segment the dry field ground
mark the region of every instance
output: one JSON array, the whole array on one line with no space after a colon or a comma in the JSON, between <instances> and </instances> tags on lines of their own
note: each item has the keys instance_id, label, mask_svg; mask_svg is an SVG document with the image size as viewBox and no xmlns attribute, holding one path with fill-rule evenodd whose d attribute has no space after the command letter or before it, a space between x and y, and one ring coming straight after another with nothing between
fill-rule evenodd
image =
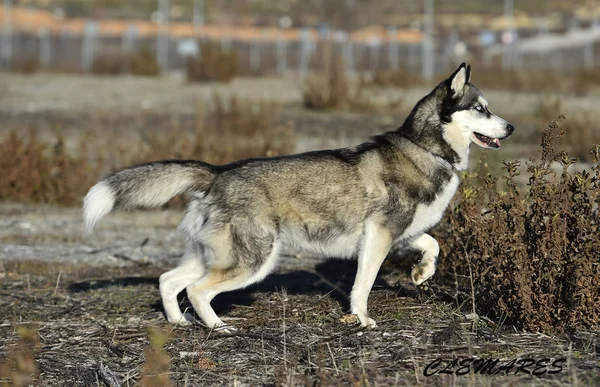
<instances>
[{"instance_id":1,"label":"dry field ground","mask_svg":"<svg viewBox=\"0 0 600 387\"><path fill-rule=\"evenodd\" d=\"M408 273L416 258L408 252L397 251L385 263L370 298L371 315L380 323L376 331L361 330L346 316L356 263L351 260L326 259L295 251L286 252L277 271L260 284L218 297L213 303L216 311L240 330L231 336L211 332L199 325L175 328L165 324L158 291L158 275L174 265L183 249L183 241L176 228L183 215L180 209L112 214L102 221L92 236L83 236L79 209L74 206L0 202L0 364L0 383L11 380L17 385L166 385L381 385L598 385L600 381L600 332L587 329L570 330L556 335L521 330L501 320L475 315L450 278L418 289L411 284ZM169 128L168 135L193 129L198 111L214 109L214 92L253 101L277 102L282 122L290 122L294 129L294 151L300 151L357 144L372 134L395 128L418 99L430 90L420 87L408 89L370 88L365 91L372 103L370 111L308 111L302 107L301 82L294 78L237 79L229 84L186 84L176 76L152 79L89 77L37 74L30 77L0 74L0 138L5 138L10 130L36 129L43 138L63 137L66 147L76 153L83 142L91 154L110 148L135 147L141 133ZM541 122L561 113L587 123L599 122L600 93L592 92L585 97L561 96L558 103L554 96L483 90L493 111L513 122L518 132L486 160L491 167L499 170L500 160L537 156ZM500 359L494 367L475 373L474 369L487 359ZM191 307L185 296L181 298L182 309ZM481 152L473 152L473 165Z\"/></svg>"}]
</instances>

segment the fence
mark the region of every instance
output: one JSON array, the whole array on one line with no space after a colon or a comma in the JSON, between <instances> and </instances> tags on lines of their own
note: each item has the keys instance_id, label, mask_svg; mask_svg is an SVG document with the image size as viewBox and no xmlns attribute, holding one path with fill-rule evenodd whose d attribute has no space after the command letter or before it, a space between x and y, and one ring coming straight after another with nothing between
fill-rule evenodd
<instances>
[{"instance_id":1,"label":"fence","mask_svg":"<svg viewBox=\"0 0 600 387\"><path fill-rule=\"evenodd\" d=\"M120 37L108 36L100 36L92 24L86 26L84 35L77 35L67 30L59 34L50 34L47 30L41 29L38 34L19 32L12 32L9 37L3 36L2 45L6 54L1 56L0 64L4 70L15 70L25 62L36 62L43 68L86 72L91 70L95 60L105 55L123 55L139 51L143 49L150 50L155 54L163 70L174 71L184 69L187 55L202 55L202 51L197 48L195 40L164 37L137 37L134 32L129 32ZM239 67L253 73L263 73L295 71L304 72L320 69L323 64L320 59L321 53L328 49L343 58L349 71L373 71L385 69L404 69L410 72L420 72L422 67L421 43L393 42L354 42L347 40L259 40L237 40L227 37L218 39L201 38L196 41L202 44L215 44L227 51L234 51L237 55ZM444 72L451 65L450 58L440 45L437 45L434 66L435 72Z\"/></svg>"},{"instance_id":2,"label":"fence","mask_svg":"<svg viewBox=\"0 0 600 387\"><path fill-rule=\"evenodd\" d=\"M393 28L375 30L373 35L363 35L358 38L351 38L351 34L342 31L328 32L304 29L292 37L289 30L253 29L249 37L240 38L237 28L229 31L236 36L214 33L210 26L205 28L204 35L195 31L187 36L169 34L167 27L158 24L153 32L142 31L134 24L122 28L120 33L107 34L93 21L80 21L77 29L59 24L23 31L13 27L11 19L4 14L0 28L0 67L5 70L17 70L25 63L33 63L44 69L88 72L92 70L95 60L107 55L116 56L130 54L144 49L152 51L163 71L175 71L184 69L187 55L203 55L195 43L199 42L219 45L226 51L234 51L237 55L240 73L283 73L289 71L306 72L323 68L322 53L330 50L342 57L349 71L373 71L389 69L403 69L411 73L435 74L447 71L464 59L485 67L499 66L499 59L503 60L503 68L540 68L566 71L595 68L599 60L600 29L579 30L560 35L543 33L524 39L510 46L497 45L486 48L474 45L470 52L457 55L456 44L462 44L453 33L447 38L426 39L426 35L416 32L404 39L398 39L402 32ZM172 31L181 32L187 25L172 25Z\"/></svg>"}]
</instances>

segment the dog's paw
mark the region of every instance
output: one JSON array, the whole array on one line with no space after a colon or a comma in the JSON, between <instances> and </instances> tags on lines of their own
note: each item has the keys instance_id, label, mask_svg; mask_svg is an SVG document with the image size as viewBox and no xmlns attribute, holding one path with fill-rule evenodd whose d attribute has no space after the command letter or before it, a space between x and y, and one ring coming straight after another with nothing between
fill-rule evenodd
<instances>
[{"instance_id":1,"label":"dog's paw","mask_svg":"<svg viewBox=\"0 0 600 387\"><path fill-rule=\"evenodd\" d=\"M368 317L362 318L359 317L361 327L365 327L368 329L373 329L377 327L376 321L371 318Z\"/></svg>"},{"instance_id":2,"label":"dog's paw","mask_svg":"<svg viewBox=\"0 0 600 387\"><path fill-rule=\"evenodd\" d=\"M168 321L169 323L180 326L187 326L191 325L196 321L192 314L186 313L184 313L181 317L170 319Z\"/></svg>"},{"instance_id":3,"label":"dog's paw","mask_svg":"<svg viewBox=\"0 0 600 387\"><path fill-rule=\"evenodd\" d=\"M218 324L213 327L212 329L216 332L222 334L232 334L238 331L238 329L237 328L233 326L228 324L222 323L223 324Z\"/></svg>"},{"instance_id":4,"label":"dog's paw","mask_svg":"<svg viewBox=\"0 0 600 387\"><path fill-rule=\"evenodd\" d=\"M417 286L420 285L433 276L435 272L435 265L429 264L419 264L412 269L411 277L413 284Z\"/></svg>"},{"instance_id":5,"label":"dog's paw","mask_svg":"<svg viewBox=\"0 0 600 387\"><path fill-rule=\"evenodd\" d=\"M366 327L370 329L378 327L375 321L367 316L361 316L357 314L349 314L341 317L340 322L347 324L360 324L361 327Z\"/></svg>"}]
</instances>

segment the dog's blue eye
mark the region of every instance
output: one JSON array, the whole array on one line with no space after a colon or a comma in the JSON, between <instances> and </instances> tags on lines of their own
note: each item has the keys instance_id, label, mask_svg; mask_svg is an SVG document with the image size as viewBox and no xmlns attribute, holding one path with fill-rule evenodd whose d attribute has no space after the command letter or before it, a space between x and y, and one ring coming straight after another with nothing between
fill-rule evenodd
<instances>
[{"instance_id":1,"label":"dog's blue eye","mask_svg":"<svg viewBox=\"0 0 600 387\"><path fill-rule=\"evenodd\" d=\"M483 112L484 111L484 107L483 109L482 105L478 105L474 107L476 108L475 109L480 112Z\"/></svg>"}]
</instances>

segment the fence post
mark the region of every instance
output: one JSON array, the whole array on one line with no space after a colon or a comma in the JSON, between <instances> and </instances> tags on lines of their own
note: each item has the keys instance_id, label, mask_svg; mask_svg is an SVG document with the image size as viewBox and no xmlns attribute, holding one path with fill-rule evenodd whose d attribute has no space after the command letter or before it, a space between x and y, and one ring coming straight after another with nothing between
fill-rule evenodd
<instances>
[{"instance_id":1,"label":"fence post","mask_svg":"<svg viewBox=\"0 0 600 387\"><path fill-rule=\"evenodd\" d=\"M11 69L12 61L12 6L12 0L4 0L3 10L4 16L2 34L2 40L0 50L0 64L3 64L5 69L9 70Z\"/></svg>"},{"instance_id":2,"label":"fence post","mask_svg":"<svg viewBox=\"0 0 600 387\"><path fill-rule=\"evenodd\" d=\"M586 42L583 47L584 57L584 69L588 71L593 69L594 65L594 53L593 40L589 40L591 41Z\"/></svg>"},{"instance_id":3,"label":"fence post","mask_svg":"<svg viewBox=\"0 0 600 387\"><path fill-rule=\"evenodd\" d=\"M276 45L277 70L279 74L287 72L287 41L283 38L277 38Z\"/></svg>"},{"instance_id":4,"label":"fence post","mask_svg":"<svg viewBox=\"0 0 600 387\"><path fill-rule=\"evenodd\" d=\"M434 0L425 0L424 30L422 45L422 75L424 79L431 79L434 73L435 53L434 51L433 24Z\"/></svg>"},{"instance_id":5,"label":"fence post","mask_svg":"<svg viewBox=\"0 0 600 387\"><path fill-rule=\"evenodd\" d=\"M368 42L369 52L369 69L372 71L376 71L379 64L379 54L381 43L378 39L373 39Z\"/></svg>"},{"instance_id":6,"label":"fence post","mask_svg":"<svg viewBox=\"0 0 600 387\"><path fill-rule=\"evenodd\" d=\"M84 35L82 43L82 69L87 72L90 71L94 60L95 52L96 23L92 22L88 22L85 26L84 31Z\"/></svg>"},{"instance_id":7,"label":"fence post","mask_svg":"<svg viewBox=\"0 0 600 387\"><path fill-rule=\"evenodd\" d=\"M349 73L354 71L354 50L353 41L349 38L347 38L343 43L343 49L342 47L343 52L344 60L346 64L346 69Z\"/></svg>"},{"instance_id":8,"label":"fence post","mask_svg":"<svg viewBox=\"0 0 600 387\"><path fill-rule=\"evenodd\" d=\"M513 22L513 18L514 0L504 0L504 18L505 24L504 35L508 41L508 44L505 44L503 51L502 62L502 66L504 71L512 68L513 62L514 46L513 48L514 39Z\"/></svg>"},{"instance_id":9,"label":"fence post","mask_svg":"<svg viewBox=\"0 0 600 387\"><path fill-rule=\"evenodd\" d=\"M388 38L388 47L389 63L390 67L394 70L398 70L399 66L399 49L397 39L397 31L395 26L389 27L387 32Z\"/></svg>"},{"instance_id":10,"label":"fence post","mask_svg":"<svg viewBox=\"0 0 600 387\"><path fill-rule=\"evenodd\" d=\"M302 77L307 73L313 48L310 34L310 30L307 28L303 28L300 33L300 52L299 71Z\"/></svg>"},{"instance_id":11,"label":"fence post","mask_svg":"<svg viewBox=\"0 0 600 387\"><path fill-rule=\"evenodd\" d=\"M232 38L228 36L226 36L221 38L221 46L222 50L226 52L230 52L232 47Z\"/></svg>"},{"instance_id":12,"label":"fence post","mask_svg":"<svg viewBox=\"0 0 600 387\"><path fill-rule=\"evenodd\" d=\"M418 65L422 60L422 58L419 58L420 51L418 50L419 46L417 44L409 43L408 48L408 58L407 63L408 71L411 72L417 72L417 69Z\"/></svg>"},{"instance_id":13,"label":"fence post","mask_svg":"<svg viewBox=\"0 0 600 387\"><path fill-rule=\"evenodd\" d=\"M156 50L157 62L162 70L168 70L169 58L169 12L170 8L169 4L169 0L159 0L159 12L160 16L159 27L156 44L157 44Z\"/></svg>"},{"instance_id":14,"label":"fence post","mask_svg":"<svg viewBox=\"0 0 600 387\"><path fill-rule=\"evenodd\" d=\"M204 1L202 0L194 0L193 7L193 25L194 35L198 35L199 31L199 30L204 24Z\"/></svg>"},{"instance_id":15,"label":"fence post","mask_svg":"<svg viewBox=\"0 0 600 387\"><path fill-rule=\"evenodd\" d=\"M135 47L135 44L137 36L137 29L135 25L131 24L127 28L122 38L121 47L122 51L126 53L129 53L133 51Z\"/></svg>"},{"instance_id":16,"label":"fence post","mask_svg":"<svg viewBox=\"0 0 600 387\"><path fill-rule=\"evenodd\" d=\"M50 66L51 58L52 57L51 50L51 44L49 32L46 28L41 28L39 32L39 61L42 66L46 67Z\"/></svg>"},{"instance_id":17,"label":"fence post","mask_svg":"<svg viewBox=\"0 0 600 387\"><path fill-rule=\"evenodd\" d=\"M261 53L260 46L260 40L254 39L250 41L250 67L251 71L255 72L259 70L260 66L260 57Z\"/></svg>"}]
</instances>

